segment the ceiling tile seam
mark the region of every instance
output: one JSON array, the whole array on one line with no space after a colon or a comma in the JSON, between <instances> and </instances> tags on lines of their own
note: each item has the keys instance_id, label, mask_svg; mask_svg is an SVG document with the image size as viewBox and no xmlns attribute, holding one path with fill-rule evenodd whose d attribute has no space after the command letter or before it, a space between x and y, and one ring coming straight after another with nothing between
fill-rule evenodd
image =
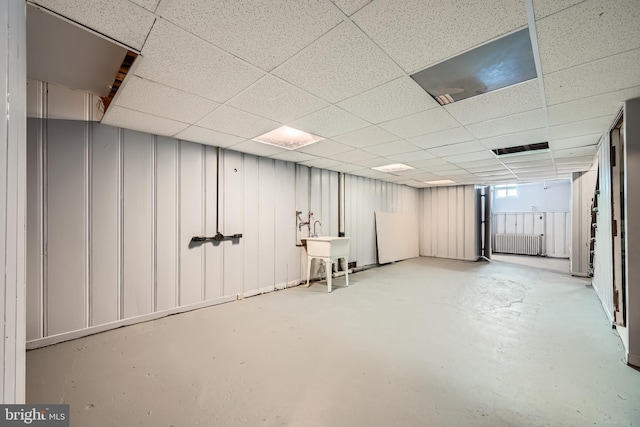
<instances>
[{"instance_id":1,"label":"ceiling tile seam","mask_svg":"<svg viewBox=\"0 0 640 427\"><path fill-rule=\"evenodd\" d=\"M600 62L604 62L604 61L617 56L621 56L627 54L631 52L640 51L640 45L623 51L608 55L589 61L578 64L573 65L569 67L563 68L549 73L545 73L544 76L551 76L557 73L569 71L573 69L578 67L582 67L593 63ZM617 89L620 90L625 90L623 89Z\"/></svg>"},{"instance_id":2,"label":"ceiling tile seam","mask_svg":"<svg viewBox=\"0 0 640 427\"><path fill-rule=\"evenodd\" d=\"M154 20L149 30L146 35L141 47L140 51L142 52L150 35L156 23L159 18L158 17L154 15Z\"/></svg>"},{"instance_id":3,"label":"ceiling tile seam","mask_svg":"<svg viewBox=\"0 0 640 427\"><path fill-rule=\"evenodd\" d=\"M370 125L368 126L364 126L361 128L354 129L351 131L345 132L347 133L361 129L371 126L375 126L376 124L371 122L368 120L348 111L341 107L335 104L330 103L330 102L323 99L323 101L328 102L330 105L320 109L320 110L313 111L303 116L290 121L286 125L292 124L293 122L304 119L325 109L332 107L338 108L346 114L351 115L364 121ZM343 133L329 137L325 139L330 139L334 137L342 135ZM305 89L297 88L303 90ZM349 145L344 143L342 144Z\"/></svg>"},{"instance_id":4,"label":"ceiling tile seam","mask_svg":"<svg viewBox=\"0 0 640 427\"><path fill-rule=\"evenodd\" d=\"M612 92L604 92L606 93L601 93L580 98L575 99L554 104L549 104L549 107L554 107L561 106L565 104L574 103L572 102L582 101L601 96ZM632 86L625 88L620 89L616 89L614 92L625 91L631 89L639 89L640 91L640 85L635 85L637 86ZM618 107L620 107L621 106L623 101L619 101L618 103Z\"/></svg>"},{"instance_id":5,"label":"ceiling tile seam","mask_svg":"<svg viewBox=\"0 0 640 427\"><path fill-rule=\"evenodd\" d=\"M608 115L603 115L586 119L576 120L555 125L551 125L549 126L549 130L563 126L578 124L583 122L587 122L606 118L610 118L614 116L616 114L606 114ZM574 135L574 137L579 137L584 135ZM556 138L559 139L567 139L565 138Z\"/></svg>"},{"instance_id":6,"label":"ceiling tile seam","mask_svg":"<svg viewBox=\"0 0 640 427\"><path fill-rule=\"evenodd\" d=\"M121 47L129 50L139 55L141 53L142 47L139 49L133 47L114 38L100 32L90 27L72 19L58 13L31 0L27 0L27 4L31 4L31 5L64 21L70 24L80 28L93 34L99 37L115 44ZM147 10L143 8L141 9L150 14L152 13Z\"/></svg>"},{"instance_id":7,"label":"ceiling tile seam","mask_svg":"<svg viewBox=\"0 0 640 427\"><path fill-rule=\"evenodd\" d=\"M541 21L549 17L563 12L574 7L579 5L583 3L588 0L582 0L577 3L561 9L554 12L541 18L537 19L536 18L536 22ZM535 15L535 9L534 11L534 17Z\"/></svg>"}]
</instances>

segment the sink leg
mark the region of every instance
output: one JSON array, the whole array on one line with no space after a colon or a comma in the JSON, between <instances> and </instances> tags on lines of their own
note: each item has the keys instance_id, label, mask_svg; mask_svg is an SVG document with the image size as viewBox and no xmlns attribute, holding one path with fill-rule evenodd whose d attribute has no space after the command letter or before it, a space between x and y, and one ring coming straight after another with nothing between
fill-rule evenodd
<instances>
[{"instance_id":1,"label":"sink leg","mask_svg":"<svg viewBox=\"0 0 640 427\"><path fill-rule=\"evenodd\" d=\"M310 275L311 264L312 258L308 256L307 269L307 280L306 287L309 287Z\"/></svg>"},{"instance_id":2,"label":"sink leg","mask_svg":"<svg viewBox=\"0 0 640 427\"><path fill-rule=\"evenodd\" d=\"M332 262L330 258L326 258L328 259L325 259L325 267L327 279L328 292L330 293L332 290Z\"/></svg>"},{"instance_id":3,"label":"sink leg","mask_svg":"<svg viewBox=\"0 0 640 427\"><path fill-rule=\"evenodd\" d=\"M345 273L346 285L348 288L349 284L349 276L348 267L348 263L346 258L344 258L345 262Z\"/></svg>"}]
</instances>

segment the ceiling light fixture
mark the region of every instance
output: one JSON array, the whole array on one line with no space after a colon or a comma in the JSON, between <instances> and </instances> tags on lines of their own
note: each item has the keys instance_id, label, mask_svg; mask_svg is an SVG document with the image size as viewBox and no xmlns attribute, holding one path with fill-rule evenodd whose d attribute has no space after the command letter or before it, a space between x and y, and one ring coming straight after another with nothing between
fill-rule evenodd
<instances>
[{"instance_id":1,"label":"ceiling light fixture","mask_svg":"<svg viewBox=\"0 0 640 427\"><path fill-rule=\"evenodd\" d=\"M437 95L436 100L442 105L446 105L454 102L454 99L449 94L446 94L438 96Z\"/></svg>"},{"instance_id":2,"label":"ceiling light fixture","mask_svg":"<svg viewBox=\"0 0 640 427\"><path fill-rule=\"evenodd\" d=\"M373 167L372 169L379 171L388 173L404 171L414 169L413 167L403 164L388 164L390 165L386 165L377 167Z\"/></svg>"},{"instance_id":3,"label":"ceiling light fixture","mask_svg":"<svg viewBox=\"0 0 640 427\"><path fill-rule=\"evenodd\" d=\"M425 181L425 184L432 185L448 185L455 184L457 183L451 180L436 180L434 181Z\"/></svg>"},{"instance_id":4,"label":"ceiling light fixture","mask_svg":"<svg viewBox=\"0 0 640 427\"><path fill-rule=\"evenodd\" d=\"M281 126L281 127L252 139L255 141L266 144L276 146L290 150L294 150L317 142L322 140L325 138L315 135L293 128L286 126Z\"/></svg>"}]
</instances>

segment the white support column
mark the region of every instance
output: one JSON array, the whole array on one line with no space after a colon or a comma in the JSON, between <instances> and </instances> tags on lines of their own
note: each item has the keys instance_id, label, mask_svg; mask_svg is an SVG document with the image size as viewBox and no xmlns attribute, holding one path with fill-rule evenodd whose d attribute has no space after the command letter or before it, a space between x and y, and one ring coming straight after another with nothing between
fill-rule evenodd
<instances>
[{"instance_id":1,"label":"white support column","mask_svg":"<svg viewBox=\"0 0 640 427\"><path fill-rule=\"evenodd\" d=\"M0 341L0 352L2 364L0 371L3 386L0 390L1 401L6 404L25 403L25 342L26 338L25 295L25 264L26 250L25 245L26 185L26 0L5 0L0 3L0 86L0 137L3 141L0 145L0 286L0 305L3 315L3 331Z\"/></svg>"}]
</instances>

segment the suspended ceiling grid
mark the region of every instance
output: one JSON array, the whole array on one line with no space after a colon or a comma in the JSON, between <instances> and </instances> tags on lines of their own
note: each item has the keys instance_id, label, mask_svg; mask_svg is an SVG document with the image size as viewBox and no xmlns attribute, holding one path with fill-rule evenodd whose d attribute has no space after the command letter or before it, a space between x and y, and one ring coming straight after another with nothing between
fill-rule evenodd
<instances>
[{"instance_id":1,"label":"suspended ceiling grid","mask_svg":"<svg viewBox=\"0 0 640 427\"><path fill-rule=\"evenodd\" d=\"M338 171L420 187L428 186L423 181L449 179L459 183L497 183L568 178L571 172L590 168L600 136L607 130L623 100L640 96L640 4L635 0L499 0L447 2L436 0L298 0L262 0L240 1L208 0L94 0L89 8L83 0L35 0L31 2L104 35L141 53L103 119L104 123ZM409 75L527 26L534 29L532 42L539 78L440 107ZM284 124L324 137L324 141L292 151L258 143L251 139ZM502 158L496 157L490 149L549 141L549 152ZM413 166L413 170L391 174L370 169L376 166L400 162Z\"/></svg>"}]
</instances>

